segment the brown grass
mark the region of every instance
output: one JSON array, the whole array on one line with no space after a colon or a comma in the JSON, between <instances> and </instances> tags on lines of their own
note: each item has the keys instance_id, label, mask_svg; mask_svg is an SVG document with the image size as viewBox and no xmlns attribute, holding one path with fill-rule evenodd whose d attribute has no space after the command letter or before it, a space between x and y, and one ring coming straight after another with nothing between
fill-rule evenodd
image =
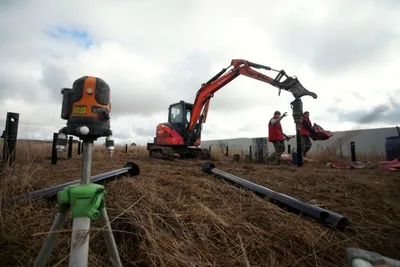
<instances>
[{"instance_id":1,"label":"brown grass","mask_svg":"<svg viewBox=\"0 0 400 267\"><path fill-rule=\"evenodd\" d=\"M400 258L400 196L398 190L400 183L398 174L376 170L339 170L326 168L323 164L310 163L301 168L285 166L272 167L263 164L231 163L231 157L224 157L214 153L213 157L217 158L216 167L272 189L346 215L352 223L351 229L342 233L320 225L310 220L284 211L249 192L226 183L214 177L203 174L200 168L203 161L164 161L148 158L146 149L139 147L130 147L127 155L124 151L124 146L118 147L113 158L108 159L103 147L96 146L94 156L92 175L122 167L128 161L133 161L140 165L142 175L135 177L123 177L107 183L107 208L124 266L345 266L344 255L345 248L354 246L378 252L390 257ZM0 212L0 260L3 266L31 266L37 256L46 233L50 228L56 212L57 203L41 200L17 205L2 204ZM2 170L0 197L4 200L18 194L76 179L80 175L81 160L75 149L71 160L62 155L56 166L50 165L50 160L44 158L50 156L51 144L24 144L20 140L17 149L17 164L12 168ZM106 249L98 230L99 224L95 221L90 246L90 266L111 266ZM67 266L68 260L61 260L68 255L72 222L70 218L65 225L65 232L60 235L50 261L51 266L61 261L60 266Z\"/></svg>"}]
</instances>

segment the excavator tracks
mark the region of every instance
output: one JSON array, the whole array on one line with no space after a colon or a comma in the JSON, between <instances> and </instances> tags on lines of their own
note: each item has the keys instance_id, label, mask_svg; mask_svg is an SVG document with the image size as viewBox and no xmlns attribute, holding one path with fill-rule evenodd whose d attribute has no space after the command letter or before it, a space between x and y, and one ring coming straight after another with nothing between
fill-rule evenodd
<instances>
[{"instance_id":1,"label":"excavator tracks","mask_svg":"<svg viewBox=\"0 0 400 267\"><path fill-rule=\"evenodd\" d=\"M152 158L157 158L167 160L172 160L177 157L176 156L173 149L171 147L157 146L152 146L149 150L149 156Z\"/></svg>"},{"instance_id":2,"label":"excavator tracks","mask_svg":"<svg viewBox=\"0 0 400 267\"><path fill-rule=\"evenodd\" d=\"M157 158L167 160L172 160L176 158L185 159L192 159L209 160L211 159L211 155L209 150L208 149L200 148L194 148L182 147L174 148L166 146L154 146L154 145L149 148L149 156L152 158Z\"/></svg>"},{"instance_id":3,"label":"excavator tracks","mask_svg":"<svg viewBox=\"0 0 400 267\"><path fill-rule=\"evenodd\" d=\"M192 157L197 159L204 160L211 160L211 155L209 150L208 149L200 148L189 148L189 152Z\"/></svg>"}]
</instances>

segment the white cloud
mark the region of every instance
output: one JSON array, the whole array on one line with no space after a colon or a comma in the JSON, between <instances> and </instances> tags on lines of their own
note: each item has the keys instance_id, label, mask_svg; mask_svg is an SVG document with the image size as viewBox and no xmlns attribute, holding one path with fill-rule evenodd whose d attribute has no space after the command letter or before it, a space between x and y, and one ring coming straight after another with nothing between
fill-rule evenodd
<instances>
[{"instance_id":1,"label":"white cloud","mask_svg":"<svg viewBox=\"0 0 400 267\"><path fill-rule=\"evenodd\" d=\"M85 75L95 75L104 79L111 87L112 115L112 129L118 142L134 142L143 144L152 140L157 123L166 122L168 105L181 100L192 102L201 84L229 65L232 58L239 58L285 70L288 74L297 76L305 87L319 95L318 99L303 98L304 109L310 111L312 120L331 130L342 130L357 127L360 114L388 101L388 95L399 89L397 78L400 73L399 29L392 26L400 23L400 5L395 1L294 1L279 3L275 1L259 0L246 4L241 1L186 1L182 0L166 1L87 0L83 1L22 0L18 1L1 1L0 9L0 117L10 111L20 113L20 136L51 138L52 133L66 124L60 117L62 87L71 87L74 80ZM203 132L203 139L267 135L267 123L275 110L286 111L290 114L283 122L284 130L289 133L295 132L290 107L291 95L284 91L278 98L278 90L270 85L241 76L216 93L211 102L209 114ZM86 39L68 36L54 37L59 28L75 31L75 36L86 33ZM368 127L390 126L390 122L380 123L374 120ZM342 121L342 113L353 114ZM276 73L264 72L274 78Z\"/></svg>"}]
</instances>

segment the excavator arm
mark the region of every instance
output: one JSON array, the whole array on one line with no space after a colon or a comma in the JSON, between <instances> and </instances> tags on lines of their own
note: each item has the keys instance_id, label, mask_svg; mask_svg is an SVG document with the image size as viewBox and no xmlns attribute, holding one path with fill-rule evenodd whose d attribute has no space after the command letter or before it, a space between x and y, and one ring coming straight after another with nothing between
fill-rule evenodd
<instances>
[{"instance_id":1,"label":"excavator arm","mask_svg":"<svg viewBox=\"0 0 400 267\"><path fill-rule=\"evenodd\" d=\"M196 95L188 128L189 134L192 134L199 121L200 125L205 122L207 117L208 109L210 101L214 94L216 92L240 75L243 75L270 84L279 89L279 96L282 89L291 93L297 99L307 95L313 97L314 99L318 98L316 94L305 89L296 77L287 76L284 70L279 71L266 66L240 59L233 59L228 67L223 69L206 83L202 84L202 86L198 91ZM253 69L253 68L279 72L274 79L260 72ZM232 67L230 71L227 70Z\"/></svg>"}]
</instances>

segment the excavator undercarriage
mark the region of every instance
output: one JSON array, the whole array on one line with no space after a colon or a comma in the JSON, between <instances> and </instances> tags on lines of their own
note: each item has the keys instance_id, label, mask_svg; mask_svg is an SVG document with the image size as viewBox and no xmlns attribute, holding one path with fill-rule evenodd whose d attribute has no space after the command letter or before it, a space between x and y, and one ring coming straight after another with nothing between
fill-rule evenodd
<instances>
[{"instance_id":1,"label":"excavator undercarriage","mask_svg":"<svg viewBox=\"0 0 400 267\"><path fill-rule=\"evenodd\" d=\"M152 158L157 158L167 160L172 160L175 158L186 159L190 159L211 160L211 154L209 150L204 148L188 147L183 146L175 147L165 146L153 145L148 148L149 152L149 156Z\"/></svg>"}]
</instances>

